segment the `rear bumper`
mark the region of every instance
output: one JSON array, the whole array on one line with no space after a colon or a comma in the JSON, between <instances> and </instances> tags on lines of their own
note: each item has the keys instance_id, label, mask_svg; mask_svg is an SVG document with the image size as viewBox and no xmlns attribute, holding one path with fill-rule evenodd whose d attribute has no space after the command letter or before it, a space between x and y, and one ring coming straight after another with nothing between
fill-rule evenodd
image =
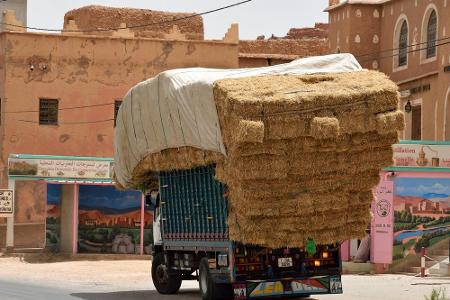
<instances>
[{"instance_id":1,"label":"rear bumper","mask_svg":"<svg viewBox=\"0 0 450 300\"><path fill-rule=\"evenodd\" d=\"M342 294L342 290L341 275L328 275L326 276L319 276L304 278L291 278L272 280L250 281L233 283L234 299L238 300L255 299L267 297L292 297L305 295L322 294Z\"/></svg>"}]
</instances>

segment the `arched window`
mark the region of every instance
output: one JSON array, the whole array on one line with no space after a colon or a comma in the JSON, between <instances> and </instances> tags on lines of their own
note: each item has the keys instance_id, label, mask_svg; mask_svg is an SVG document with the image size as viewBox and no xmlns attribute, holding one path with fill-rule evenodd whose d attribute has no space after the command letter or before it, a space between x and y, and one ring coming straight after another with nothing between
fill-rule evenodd
<instances>
[{"instance_id":1,"label":"arched window","mask_svg":"<svg viewBox=\"0 0 450 300\"><path fill-rule=\"evenodd\" d=\"M437 28L437 17L436 12L437 11L433 10L430 15L427 26L427 43L426 58L436 57L436 48Z\"/></svg>"},{"instance_id":2,"label":"arched window","mask_svg":"<svg viewBox=\"0 0 450 300\"><path fill-rule=\"evenodd\" d=\"M407 64L408 44L408 27L407 22L408 21L404 20L401 26L401 28L399 36L399 49L398 56L399 54L398 61L398 66L404 66Z\"/></svg>"}]
</instances>

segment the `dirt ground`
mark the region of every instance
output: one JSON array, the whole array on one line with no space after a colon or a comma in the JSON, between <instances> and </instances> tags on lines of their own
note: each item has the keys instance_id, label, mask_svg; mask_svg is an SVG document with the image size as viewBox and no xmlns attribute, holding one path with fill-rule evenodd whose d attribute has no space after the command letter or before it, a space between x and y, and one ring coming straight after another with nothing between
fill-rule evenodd
<instances>
[{"instance_id":1,"label":"dirt ground","mask_svg":"<svg viewBox=\"0 0 450 300\"><path fill-rule=\"evenodd\" d=\"M200 299L198 291L198 283L194 281L183 283L181 294L163 297L155 292L150 276L151 262L147 260L84 261L74 261L47 263L27 263L18 258L0 258L0 299L84 299L149 299ZM430 295L433 288L446 288L448 296L450 296L450 278L428 278L424 279L403 275L388 275L368 276L346 275L343 278L344 295L337 295L315 296L310 299L325 300L331 299L340 300L365 300L407 300L416 299L425 300L424 295ZM49 296L41 297L35 295L31 298L24 297L18 291L28 290L38 293L42 290L48 292L54 289L58 291L57 295L53 298ZM7 298L4 293L4 287L9 288Z\"/></svg>"}]
</instances>

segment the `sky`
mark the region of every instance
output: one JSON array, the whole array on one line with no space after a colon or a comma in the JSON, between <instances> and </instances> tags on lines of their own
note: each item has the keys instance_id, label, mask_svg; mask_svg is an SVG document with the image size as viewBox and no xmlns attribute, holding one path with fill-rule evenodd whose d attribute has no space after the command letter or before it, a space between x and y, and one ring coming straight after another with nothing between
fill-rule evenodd
<instances>
[{"instance_id":1,"label":"sky","mask_svg":"<svg viewBox=\"0 0 450 300\"><path fill-rule=\"evenodd\" d=\"M327 14L322 11L328 5L328 0L253 0L253 1L230 9L204 16L205 34L205 39L221 39L232 23L239 23L240 39L254 39L261 34L268 37L272 34L284 37L290 28L313 27L315 22L328 22ZM62 28L64 15L69 10L88 5L102 5L118 7L128 7L177 12L202 12L214 9L241 1L238 0L124 0L28 0L28 26L43 28L53 28L58 29Z\"/></svg>"},{"instance_id":2,"label":"sky","mask_svg":"<svg viewBox=\"0 0 450 300\"><path fill-rule=\"evenodd\" d=\"M440 178L399 178L395 180L396 194L400 196L412 196L421 197L429 199L436 198L444 198L450 196L450 179Z\"/></svg>"}]
</instances>

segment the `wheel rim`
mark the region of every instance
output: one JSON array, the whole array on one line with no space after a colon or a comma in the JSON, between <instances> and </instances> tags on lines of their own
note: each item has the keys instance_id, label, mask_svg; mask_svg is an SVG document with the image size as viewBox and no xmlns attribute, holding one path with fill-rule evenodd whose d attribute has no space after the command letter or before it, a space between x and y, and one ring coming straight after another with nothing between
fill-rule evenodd
<instances>
[{"instance_id":1,"label":"wheel rim","mask_svg":"<svg viewBox=\"0 0 450 300\"><path fill-rule=\"evenodd\" d=\"M156 276L159 282L163 284L168 282L168 277L167 270L165 265L158 265L156 271Z\"/></svg>"},{"instance_id":2,"label":"wheel rim","mask_svg":"<svg viewBox=\"0 0 450 300\"><path fill-rule=\"evenodd\" d=\"M205 273L207 272L201 272L200 277L200 288L203 294L206 295L207 293L207 280L206 276L207 277Z\"/></svg>"}]
</instances>

